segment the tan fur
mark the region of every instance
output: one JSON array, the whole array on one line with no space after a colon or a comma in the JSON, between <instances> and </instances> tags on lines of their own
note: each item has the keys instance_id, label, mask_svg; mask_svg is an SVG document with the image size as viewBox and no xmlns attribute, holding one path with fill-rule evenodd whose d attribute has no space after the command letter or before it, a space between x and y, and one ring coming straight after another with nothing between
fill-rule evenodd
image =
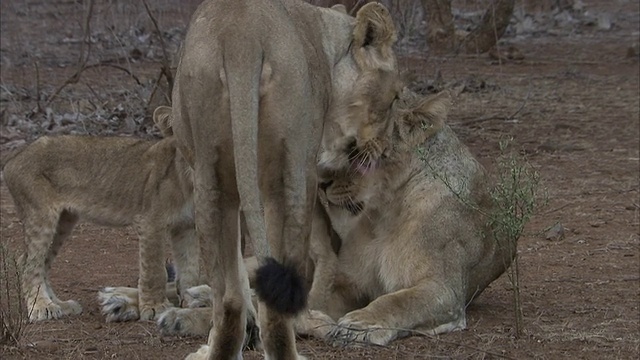
<instances>
[{"instance_id":1,"label":"tan fur","mask_svg":"<svg viewBox=\"0 0 640 360\"><path fill-rule=\"evenodd\" d=\"M251 1L247 0L205 0L195 12L185 39L173 94L173 128L181 151L194 170L195 222L201 244L213 295L212 327L207 347L188 358L228 359L239 357L244 329L244 309L248 306L242 273L243 262L238 260L238 210L244 213L247 228L260 264L271 256L281 263L302 269L306 254L316 190L316 159L324 125L358 120L339 116L347 98L355 93L354 86L368 73L396 73L396 62L391 47L397 36L388 10L378 4L368 4L361 9L355 19L339 11L315 7L298 0ZM291 318L259 304L261 334L267 359L298 359Z\"/></svg>"},{"instance_id":2,"label":"tan fur","mask_svg":"<svg viewBox=\"0 0 640 360\"><path fill-rule=\"evenodd\" d=\"M491 211L487 177L484 170L444 122L451 101L448 92L426 99L405 91L394 106L391 119L393 123L390 151L378 168L364 175L348 171L330 179L324 179L328 205L326 209L333 227L342 240L339 256L339 272L327 307L314 310L301 317L297 327L300 332L328 338L337 343L363 342L383 345L414 330L435 334L466 328L465 306L509 266L515 252L515 244L496 244L486 217L471 207L476 207L486 213ZM360 203L363 209L356 215L347 207L349 203ZM422 149L424 159L418 153L418 147ZM315 237L312 242L323 240Z\"/></svg>"},{"instance_id":3,"label":"tan fur","mask_svg":"<svg viewBox=\"0 0 640 360\"><path fill-rule=\"evenodd\" d=\"M98 224L117 227L135 225L140 235L140 244L139 313L115 313L110 320L124 320L138 317L144 320L155 319L171 304L165 295L166 275L164 264L164 242L171 239L179 275L179 286L181 291L198 284L198 263L190 260L198 257L193 220L191 171L176 150L173 138L151 141L121 137L62 136L54 137L44 136L32 143L8 161L4 169L4 178L23 222L25 234L26 253L22 260L24 265L23 281L24 297L32 321L54 319L82 312L81 306L74 300L62 301L56 296L49 279L49 272L55 256L79 219L84 219ZM170 107L156 111L156 121L163 131L166 125L161 119Z\"/></svg>"}]
</instances>

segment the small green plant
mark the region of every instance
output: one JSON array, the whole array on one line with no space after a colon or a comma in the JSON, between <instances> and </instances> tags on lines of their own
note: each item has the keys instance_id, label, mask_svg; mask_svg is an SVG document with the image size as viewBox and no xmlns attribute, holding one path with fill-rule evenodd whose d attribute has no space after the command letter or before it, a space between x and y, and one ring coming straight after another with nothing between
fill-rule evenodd
<instances>
[{"instance_id":1,"label":"small green plant","mask_svg":"<svg viewBox=\"0 0 640 360\"><path fill-rule=\"evenodd\" d=\"M21 300L22 289L21 282L21 273L19 263L12 252L7 248L5 244L0 243L0 340L0 346L16 345L19 341L24 331L26 322L27 312L26 306Z\"/></svg>"},{"instance_id":2,"label":"small green plant","mask_svg":"<svg viewBox=\"0 0 640 360\"><path fill-rule=\"evenodd\" d=\"M508 269L507 274L513 290L513 295L515 319L515 334L517 338L522 334L523 326L523 317L520 296L520 285L517 243L531 217L544 202L545 197L540 196L539 182L540 178L538 173L525 157L509 149L512 139L499 141L500 155L496 158L494 173L495 181L489 192L493 206L489 209L482 208L468 197L459 193L458 186L454 186L446 173L441 173L436 169L429 162L425 161L434 176L440 179L461 202L478 212L487 219L487 227L492 232L483 236L492 236L499 246L504 249L506 254L513 254L513 258L509 257L504 259ZM419 148L418 153L424 161L425 149Z\"/></svg>"},{"instance_id":3,"label":"small green plant","mask_svg":"<svg viewBox=\"0 0 640 360\"><path fill-rule=\"evenodd\" d=\"M515 253L507 274L512 285L515 319L515 330L517 338L522 334L523 326L523 316L520 297L519 259L517 251L517 241L521 237L530 218L544 201L544 197L540 197L539 190L540 177L538 173L522 155L508 149L513 139L499 141L500 154L497 159L495 171L496 181L494 187L489 191L494 207L488 219L493 238L498 242L499 246L508 247L508 253Z\"/></svg>"}]
</instances>

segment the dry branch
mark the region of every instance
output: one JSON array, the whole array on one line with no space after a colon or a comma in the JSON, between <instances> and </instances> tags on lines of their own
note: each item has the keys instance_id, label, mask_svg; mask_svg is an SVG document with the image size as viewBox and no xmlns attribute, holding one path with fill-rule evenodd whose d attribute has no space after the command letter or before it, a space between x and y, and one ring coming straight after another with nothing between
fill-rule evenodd
<instances>
[{"instance_id":1,"label":"dry branch","mask_svg":"<svg viewBox=\"0 0 640 360\"><path fill-rule=\"evenodd\" d=\"M172 93L174 82L173 76L172 74L167 52L162 33L159 28L158 23L156 19L152 13L148 4L146 0L142 0L147 13L149 16L154 26L157 35L159 39L163 54L162 71L167 80L168 84L168 93Z\"/></svg>"},{"instance_id":2,"label":"dry branch","mask_svg":"<svg viewBox=\"0 0 640 360\"><path fill-rule=\"evenodd\" d=\"M492 0L489 7L483 15L481 24L470 33L465 36L461 36L456 33L451 8L451 0L422 0L423 7L427 16L427 42L431 51L437 53L457 52L461 50L466 53L485 53L495 45L505 32L513 12L515 0Z\"/></svg>"},{"instance_id":3,"label":"dry branch","mask_svg":"<svg viewBox=\"0 0 640 360\"><path fill-rule=\"evenodd\" d=\"M464 126L494 120L509 121L514 119L525 107L530 97L531 93L531 88L527 93L527 94L518 108L511 114L506 116L502 116L495 114L487 116L469 120L453 123L453 125Z\"/></svg>"},{"instance_id":4,"label":"dry branch","mask_svg":"<svg viewBox=\"0 0 640 360\"><path fill-rule=\"evenodd\" d=\"M508 25L513 12L515 0L493 0L487 10L483 15L481 24L465 37L460 45L465 53L484 53L494 46L503 35Z\"/></svg>"},{"instance_id":5,"label":"dry branch","mask_svg":"<svg viewBox=\"0 0 640 360\"><path fill-rule=\"evenodd\" d=\"M61 85L56 89L48 99L45 108L49 106L52 102L67 85L78 83L81 74L85 68L91 53L91 40L90 23L93 12L94 0L89 0L87 11L85 15L83 28L84 34L82 45L78 61L78 67L75 73L71 76Z\"/></svg>"}]
</instances>

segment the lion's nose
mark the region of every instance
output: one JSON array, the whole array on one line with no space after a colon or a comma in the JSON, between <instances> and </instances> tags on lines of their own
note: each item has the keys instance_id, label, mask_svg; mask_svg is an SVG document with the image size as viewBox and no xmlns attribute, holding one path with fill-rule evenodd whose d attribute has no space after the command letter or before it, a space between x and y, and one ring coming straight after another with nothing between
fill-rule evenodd
<instances>
[{"instance_id":1,"label":"lion's nose","mask_svg":"<svg viewBox=\"0 0 640 360\"><path fill-rule=\"evenodd\" d=\"M322 182L319 184L319 188L323 191L326 191L329 186L333 183L333 180L329 180L331 181Z\"/></svg>"}]
</instances>

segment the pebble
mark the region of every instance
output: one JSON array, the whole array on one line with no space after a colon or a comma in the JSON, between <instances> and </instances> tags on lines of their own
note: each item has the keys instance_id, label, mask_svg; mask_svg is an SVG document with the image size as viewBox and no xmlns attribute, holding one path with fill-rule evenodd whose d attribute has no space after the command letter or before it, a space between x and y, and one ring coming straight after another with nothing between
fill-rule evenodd
<instances>
[{"instance_id":1,"label":"pebble","mask_svg":"<svg viewBox=\"0 0 640 360\"><path fill-rule=\"evenodd\" d=\"M555 225L548 230L545 236L545 239L551 241L558 241L564 239L565 235L565 230L564 226L560 223L556 223Z\"/></svg>"}]
</instances>

